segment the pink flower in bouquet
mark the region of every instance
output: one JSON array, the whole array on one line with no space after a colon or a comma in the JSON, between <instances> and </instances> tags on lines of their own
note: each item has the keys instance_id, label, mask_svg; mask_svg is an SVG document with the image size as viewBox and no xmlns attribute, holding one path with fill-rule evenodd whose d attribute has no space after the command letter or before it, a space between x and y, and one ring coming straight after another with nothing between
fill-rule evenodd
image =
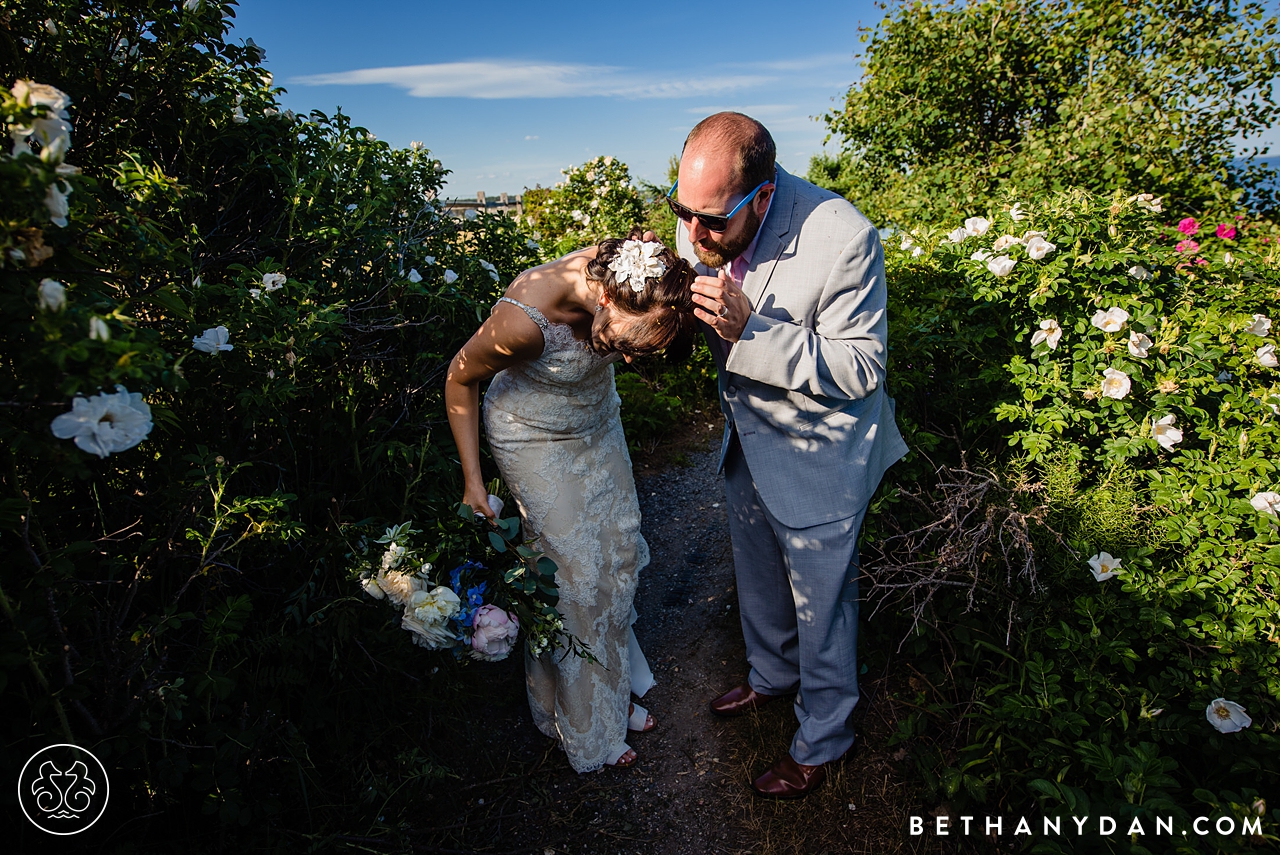
<instances>
[{"instance_id":1,"label":"pink flower in bouquet","mask_svg":"<svg viewBox=\"0 0 1280 855\"><path fill-rule=\"evenodd\" d=\"M484 604L477 609L472 620L473 633L471 642L474 657L491 661L496 661L506 657L513 648L519 632L518 620L514 614L506 612L493 604Z\"/></svg>"},{"instance_id":2,"label":"pink flower in bouquet","mask_svg":"<svg viewBox=\"0 0 1280 855\"><path fill-rule=\"evenodd\" d=\"M1200 227L1197 221L1193 218L1185 218L1179 222L1177 230L1189 237L1198 233Z\"/></svg>"},{"instance_id":3,"label":"pink flower in bouquet","mask_svg":"<svg viewBox=\"0 0 1280 855\"><path fill-rule=\"evenodd\" d=\"M1175 246L1175 250L1180 253L1189 252L1193 253L1199 250L1199 243L1189 239L1181 241Z\"/></svg>"},{"instance_id":4,"label":"pink flower in bouquet","mask_svg":"<svg viewBox=\"0 0 1280 855\"><path fill-rule=\"evenodd\" d=\"M1227 224L1219 224L1216 230L1216 236L1221 239L1228 240L1234 240L1237 235L1237 231L1235 227Z\"/></svg>"}]
</instances>

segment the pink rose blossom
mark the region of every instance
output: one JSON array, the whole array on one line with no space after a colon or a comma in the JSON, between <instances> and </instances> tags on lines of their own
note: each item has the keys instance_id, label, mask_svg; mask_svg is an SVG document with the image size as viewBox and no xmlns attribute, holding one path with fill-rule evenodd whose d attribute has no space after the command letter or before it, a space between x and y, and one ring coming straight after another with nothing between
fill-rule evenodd
<instances>
[{"instance_id":1,"label":"pink rose blossom","mask_svg":"<svg viewBox=\"0 0 1280 855\"><path fill-rule=\"evenodd\" d=\"M1216 236L1221 239L1228 240L1234 240L1237 235L1237 231L1235 227L1227 224L1218 224L1216 232Z\"/></svg>"},{"instance_id":2,"label":"pink rose blossom","mask_svg":"<svg viewBox=\"0 0 1280 855\"><path fill-rule=\"evenodd\" d=\"M1181 241L1176 245L1175 250L1180 253L1187 252L1195 252L1199 250L1199 243L1189 239Z\"/></svg>"},{"instance_id":3,"label":"pink rose blossom","mask_svg":"<svg viewBox=\"0 0 1280 855\"><path fill-rule=\"evenodd\" d=\"M1189 237L1198 233L1200 227L1197 221L1193 218L1185 218L1179 222L1177 230Z\"/></svg>"},{"instance_id":4,"label":"pink rose blossom","mask_svg":"<svg viewBox=\"0 0 1280 855\"><path fill-rule=\"evenodd\" d=\"M518 621L515 615L507 612L492 604L484 604L477 609L472 620L473 631L471 645L476 656L489 661L505 658L512 650L519 633Z\"/></svg>"}]
</instances>

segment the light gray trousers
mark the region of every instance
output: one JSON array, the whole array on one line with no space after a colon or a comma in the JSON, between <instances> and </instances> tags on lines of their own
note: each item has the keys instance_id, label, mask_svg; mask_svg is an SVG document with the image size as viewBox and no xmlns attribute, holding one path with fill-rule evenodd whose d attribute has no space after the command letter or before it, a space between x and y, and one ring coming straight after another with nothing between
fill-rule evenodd
<instances>
[{"instance_id":1,"label":"light gray trousers","mask_svg":"<svg viewBox=\"0 0 1280 855\"><path fill-rule=\"evenodd\" d=\"M797 691L794 707L799 726L789 751L798 764L815 765L838 759L854 744L854 733L849 717L859 698L856 646L858 613L857 538L866 507L850 518L796 530L783 525L764 507L735 436L725 461L726 491L741 619L750 671L747 682L759 693L776 695Z\"/></svg>"}]
</instances>

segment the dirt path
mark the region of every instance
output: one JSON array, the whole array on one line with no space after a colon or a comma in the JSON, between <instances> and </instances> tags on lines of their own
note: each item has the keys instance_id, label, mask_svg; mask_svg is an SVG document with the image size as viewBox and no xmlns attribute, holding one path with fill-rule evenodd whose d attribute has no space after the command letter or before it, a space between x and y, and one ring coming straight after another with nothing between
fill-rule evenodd
<instances>
[{"instance_id":1,"label":"dirt path","mask_svg":"<svg viewBox=\"0 0 1280 855\"><path fill-rule=\"evenodd\" d=\"M537 733L527 715L518 663L507 664L489 696L501 695L483 709L485 726L461 732L469 756L497 758L496 762L475 765L475 778L432 787L427 799L453 823L429 822L414 832L417 852L633 853L637 855L692 855L696 853L887 853L902 850L907 806L913 799L900 763L888 750L876 749L894 729L893 703L874 701L889 694L874 673L864 677L864 699L855 714L861 745L845 762L834 766L823 789L801 802L768 802L752 796L748 781L786 751L797 723L789 704L781 703L737 719L723 721L707 712L707 701L744 678L746 672L725 509L723 479L714 472L719 444L687 455L688 464L636 472L645 534L653 556L638 585L636 632L658 682L642 701L658 721L657 730L628 739L641 758L637 767L576 776L554 744Z\"/></svg>"}]
</instances>

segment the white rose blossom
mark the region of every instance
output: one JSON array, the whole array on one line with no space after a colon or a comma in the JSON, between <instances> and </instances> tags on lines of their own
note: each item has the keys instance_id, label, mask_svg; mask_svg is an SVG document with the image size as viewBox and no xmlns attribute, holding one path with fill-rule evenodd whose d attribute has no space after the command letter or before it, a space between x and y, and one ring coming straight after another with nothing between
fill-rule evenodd
<instances>
[{"instance_id":1,"label":"white rose blossom","mask_svg":"<svg viewBox=\"0 0 1280 855\"><path fill-rule=\"evenodd\" d=\"M414 593L424 588L424 581L417 575L383 569L377 574L376 581L379 587L394 604L405 605ZM387 559L384 554L384 564Z\"/></svg>"},{"instance_id":2,"label":"white rose blossom","mask_svg":"<svg viewBox=\"0 0 1280 855\"><path fill-rule=\"evenodd\" d=\"M500 276L495 266L492 264L484 260L479 260L479 263L482 268L486 270L491 279L495 281L495 282L500 280Z\"/></svg>"},{"instance_id":3,"label":"white rose blossom","mask_svg":"<svg viewBox=\"0 0 1280 855\"><path fill-rule=\"evenodd\" d=\"M1015 236L1006 234L996 239L992 247L992 252L1002 252L1012 246L1019 245L1023 242L1021 239Z\"/></svg>"},{"instance_id":4,"label":"white rose blossom","mask_svg":"<svg viewBox=\"0 0 1280 855\"><path fill-rule=\"evenodd\" d=\"M83 451L105 458L110 454L133 448L146 438L152 427L151 411L139 393L130 393L123 385L116 385L116 393L101 393L92 397L75 397L72 402L72 410L53 419L50 426L55 437L62 439L73 439L75 445Z\"/></svg>"},{"instance_id":5,"label":"white rose blossom","mask_svg":"<svg viewBox=\"0 0 1280 855\"><path fill-rule=\"evenodd\" d=\"M964 222L964 227L967 235L976 237L985 234L991 225L990 221L982 217L969 217Z\"/></svg>"},{"instance_id":6,"label":"white rose blossom","mask_svg":"<svg viewBox=\"0 0 1280 855\"><path fill-rule=\"evenodd\" d=\"M262 279L263 291L270 292L277 290L287 283L287 277L282 273L274 272L265 274Z\"/></svg>"},{"instance_id":7,"label":"white rose blossom","mask_svg":"<svg viewBox=\"0 0 1280 855\"><path fill-rule=\"evenodd\" d=\"M61 228L65 228L68 224L69 208L67 197L72 191L68 184L65 191L59 188L61 181L54 181L47 189L44 201L52 222Z\"/></svg>"},{"instance_id":8,"label":"white rose blossom","mask_svg":"<svg viewBox=\"0 0 1280 855\"><path fill-rule=\"evenodd\" d=\"M1255 354L1258 363L1264 367L1269 368L1276 368L1280 363L1276 356L1275 345L1268 344L1258 348Z\"/></svg>"},{"instance_id":9,"label":"white rose blossom","mask_svg":"<svg viewBox=\"0 0 1280 855\"><path fill-rule=\"evenodd\" d=\"M968 233L965 228L961 226L948 233L944 239L948 242L956 244L963 242L968 235Z\"/></svg>"},{"instance_id":10,"label":"white rose blossom","mask_svg":"<svg viewBox=\"0 0 1280 855\"><path fill-rule=\"evenodd\" d=\"M984 250L977 250L970 256L970 260L979 262L983 262L991 257L990 253Z\"/></svg>"},{"instance_id":11,"label":"white rose blossom","mask_svg":"<svg viewBox=\"0 0 1280 855\"><path fill-rule=\"evenodd\" d=\"M1250 499L1250 503L1253 508L1259 512L1273 516L1280 516L1280 493L1272 491L1267 491L1258 493Z\"/></svg>"},{"instance_id":12,"label":"white rose blossom","mask_svg":"<svg viewBox=\"0 0 1280 855\"><path fill-rule=\"evenodd\" d=\"M1253 314L1250 325L1244 329L1244 333L1260 337L1264 337L1268 335L1272 325L1272 321L1267 316L1260 314Z\"/></svg>"},{"instance_id":13,"label":"white rose blossom","mask_svg":"<svg viewBox=\"0 0 1280 855\"><path fill-rule=\"evenodd\" d=\"M92 340L109 341L111 337L111 332L109 327L103 318L95 316L90 319L89 324L89 338Z\"/></svg>"},{"instance_id":14,"label":"white rose blossom","mask_svg":"<svg viewBox=\"0 0 1280 855\"><path fill-rule=\"evenodd\" d=\"M1244 707L1237 703L1223 698L1216 698L1206 708L1206 718L1213 727L1221 733L1234 733L1248 727L1252 724L1252 720L1246 713Z\"/></svg>"},{"instance_id":15,"label":"white rose blossom","mask_svg":"<svg viewBox=\"0 0 1280 855\"><path fill-rule=\"evenodd\" d=\"M1106 332L1119 332L1130 318L1129 312L1117 307L1113 307L1105 311L1099 309L1093 316L1091 320L1092 325Z\"/></svg>"},{"instance_id":16,"label":"white rose blossom","mask_svg":"<svg viewBox=\"0 0 1280 855\"><path fill-rule=\"evenodd\" d=\"M1139 281L1148 281L1152 279L1152 276L1151 272L1139 265L1133 265L1127 272L1129 276Z\"/></svg>"},{"instance_id":17,"label":"white rose blossom","mask_svg":"<svg viewBox=\"0 0 1280 855\"><path fill-rule=\"evenodd\" d=\"M361 584L363 588L368 594L376 599L381 600L386 598L386 594L375 579L367 575L361 578Z\"/></svg>"},{"instance_id":18,"label":"white rose blossom","mask_svg":"<svg viewBox=\"0 0 1280 855\"><path fill-rule=\"evenodd\" d=\"M1016 264L1015 260L1007 256L998 256L987 261L987 267L990 272L997 277L1001 278L1008 275L1012 270Z\"/></svg>"},{"instance_id":19,"label":"white rose blossom","mask_svg":"<svg viewBox=\"0 0 1280 855\"><path fill-rule=\"evenodd\" d=\"M444 276L444 282L447 284L451 284L456 281L459 277L457 273L450 269L446 269Z\"/></svg>"},{"instance_id":20,"label":"white rose blossom","mask_svg":"<svg viewBox=\"0 0 1280 855\"><path fill-rule=\"evenodd\" d=\"M1112 368L1108 368L1103 373L1104 378L1102 382L1101 394L1105 397L1116 399L1122 399L1127 396L1131 388L1131 382L1129 377L1125 372Z\"/></svg>"},{"instance_id":21,"label":"white rose blossom","mask_svg":"<svg viewBox=\"0 0 1280 855\"><path fill-rule=\"evenodd\" d=\"M1183 432L1175 427L1176 418L1172 413L1154 422L1152 433L1155 440L1164 450L1172 450L1174 445L1181 442L1183 438Z\"/></svg>"},{"instance_id":22,"label":"white rose blossom","mask_svg":"<svg viewBox=\"0 0 1280 855\"><path fill-rule=\"evenodd\" d=\"M66 290L63 284L50 278L46 278L41 281L38 291L38 307L45 311L62 311L66 305Z\"/></svg>"},{"instance_id":23,"label":"white rose blossom","mask_svg":"<svg viewBox=\"0 0 1280 855\"><path fill-rule=\"evenodd\" d=\"M422 281L422 276L415 268L411 268L407 276L408 281L415 284Z\"/></svg>"},{"instance_id":24,"label":"white rose blossom","mask_svg":"<svg viewBox=\"0 0 1280 855\"><path fill-rule=\"evenodd\" d=\"M1062 328L1054 318L1039 321L1039 330L1032 335L1031 344L1033 348L1041 343L1045 343L1050 350L1056 349L1063 334Z\"/></svg>"},{"instance_id":25,"label":"white rose blossom","mask_svg":"<svg viewBox=\"0 0 1280 855\"><path fill-rule=\"evenodd\" d=\"M1087 560L1095 579L1099 582L1105 581L1117 576L1116 570L1121 566L1121 559L1115 558L1106 552L1100 552Z\"/></svg>"},{"instance_id":26,"label":"white rose blossom","mask_svg":"<svg viewBox=\"0 0 1280 855\"><path fill-rule=\"evenodd\" d=\"M1148 352L1153 343L1151 339L1146 335L1135 331L1131 331L1127 346L1130 354L1135 357L1144 359L1148 358Z\"/></svg>"},{"instance_id":27,"label":"white rose blossom","mask_svg":"<svg viewBox=\"0 0 1280 855\"><path fill-rule=\"evenodd\" d=\"M423 258L423 263L428 266L432 266L436 264L436 260L434 256L427 256Z\"/></svg>"},{"instance_id":28,"label":"white rose blossom","mask_svg":"<svg viewBox=\"0 0 1280 855\"><path fill-rule=\"evenodd\" d=\"M1015 203L1009 211L1009 216L1013 221L1018 222L1026 218L1027 214L1021 207L1020 203Z\"/></svg>"},{"instance_id":29,"label":"white rose blossom","mask_svg":"<svg viewBox=\"0 0 1280 855\"><path fill-rule=\"evenodd\" d=\"M1034 260L1041 260L1049 253L1054 251L1058 247L1039 236L1035 236L1026 241L1026 248L1028 256Z\"/></svg>"},{"instance_id":30,"label":"white rose blossom","mask_svg":"<svg viewBox=\"0 0 1280 855\"><path fill-rule=\"evenodd\" d=\"M229 338L228 328L224 326L206 329L200 336L193 337L193 348L199 351L212 354L224 351L232 351L234 346L227 343Z\"/></svg>"}]
</instances>

